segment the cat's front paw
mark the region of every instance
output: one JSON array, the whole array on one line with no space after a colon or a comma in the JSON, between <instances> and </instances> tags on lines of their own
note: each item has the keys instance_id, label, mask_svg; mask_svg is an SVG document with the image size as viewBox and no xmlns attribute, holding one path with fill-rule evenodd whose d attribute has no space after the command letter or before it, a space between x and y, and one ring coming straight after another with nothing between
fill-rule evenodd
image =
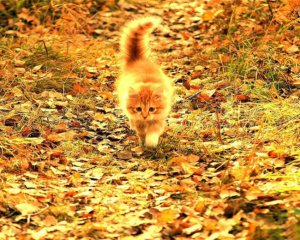
<instances>
[{"instance_id":1,"label":"cat's front paw","mask_svg":"<svg viewBox=\"0 0 300 240\"><path fill-rule=\"evenodd\" d=\"M146 134L145 142L145 146L148 147L154 148L158 145L159 139L159 135L157 134L148 134L147 136Z\"/></svg>"}]
</instances>

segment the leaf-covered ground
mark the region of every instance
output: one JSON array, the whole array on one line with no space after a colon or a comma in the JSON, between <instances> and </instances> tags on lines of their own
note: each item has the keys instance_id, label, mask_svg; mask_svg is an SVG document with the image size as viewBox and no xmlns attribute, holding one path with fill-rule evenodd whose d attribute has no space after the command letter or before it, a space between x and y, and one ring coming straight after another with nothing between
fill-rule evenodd
<instances>
[{"instance_id":1,"label":"leaf-covered ground","mask_svg":"<svg viewBox=\"0 0 300 240\"><path fill-rule=\"evenodd\" d=\"M300 109L299 105L300 87L300 6L299 1L227 1L223 0L199 1L182 0L172 1L80 1L34 1L31 7L26 0L16 7L16 1L1 2L0 84L0 239L233 239L300 239ZM176 97L166 130L157 149L153 150L142 149L134 132L129 129L126 118L117 106L114 91L114 83L118 75L118 45L120 29L130 19L147 15L161 16L163 24L153 35L151 46L154 56L176 85Z\"/></svg>"}]
</instances>

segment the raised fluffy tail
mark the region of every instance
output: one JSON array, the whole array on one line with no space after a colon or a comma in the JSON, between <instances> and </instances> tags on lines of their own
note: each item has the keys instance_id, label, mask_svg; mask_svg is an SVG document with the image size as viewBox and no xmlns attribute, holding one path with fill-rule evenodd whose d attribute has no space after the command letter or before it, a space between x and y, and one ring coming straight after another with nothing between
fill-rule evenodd
<instances>
[{"instance_id":1,"label":"raised fluffy tail","mask_svg":"<svg viewBox=\"0 0 300 240\"><path fill-rule=\"evenodd\" d=\"M121 38L120 48L122 57L124 61L125 65L127 65L137 60L143 59L148 57L149 48L148 47L148 34L160 23L159 19L152 17L148 17L146 18L142 18L129 22L124 28L122 33Z\"/></svg>"}]
</instances>

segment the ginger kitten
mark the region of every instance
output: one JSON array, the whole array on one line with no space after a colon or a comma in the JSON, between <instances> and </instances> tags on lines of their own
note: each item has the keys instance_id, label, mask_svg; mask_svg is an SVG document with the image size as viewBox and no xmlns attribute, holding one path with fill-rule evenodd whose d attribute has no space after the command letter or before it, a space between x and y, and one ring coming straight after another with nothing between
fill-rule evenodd
<instances>
[{"instance_id":1,"label":"ginger kitten","mask_svg":"<svg viewBox=\"0 0 300 240\"><path fill-rule=\"evenodd\" d=\"M125 26L121 36L121 43L122 67L120 76L116 84L119 102L122 109L129 119L130 126L138 135L141 143L149 147L156 147L160 136L164 131L166 119L171 109L173 92L173 86L171 82L163 72L160 67L149 59L148 36L159 22L156 18L143 18L132 21Z\"/></svg>"}]
</instances>

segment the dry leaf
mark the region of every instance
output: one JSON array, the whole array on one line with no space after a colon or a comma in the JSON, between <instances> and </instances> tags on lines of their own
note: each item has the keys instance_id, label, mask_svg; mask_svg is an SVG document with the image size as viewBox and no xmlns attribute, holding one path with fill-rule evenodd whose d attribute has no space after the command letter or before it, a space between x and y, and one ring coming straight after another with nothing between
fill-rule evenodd
<instances>
[{"instance_id":1,"label":"dry leaf","mask_svg":"<svg viewBox=\"0 0 300 240\"><path fill-rule=\"evenodd\" d=\"M22 90L18 89L20 88L15 87L14 88L13 87L11 91L14 95L14 96L18 97L23 96L23 94Z\"/></svg>"},{"instance_id":2,"label":"dry leaf","mask_svg":"<svg viewBox=\"0 0 300 240\"><path fill-rule=\"evenodd\" d=\"M109 100L113 99L113 94L110 92L102 92L101 95L104 99L108 99Z\"/></svg>"},{"instance_id":3,"label":"dry leaf","mask_svg":"<svg viewBox=\"0 0 300 240\"><path fill-rule=\"evenodd\" d=\"M33 73L35 73L39 71L42 67L42 65L39 65L35 66L32 70Z\"/></svg>"},{"instance_id":4,"label":"dry leaf","mask_svg":"<svg viewBox=\"0 0 300 240\"><path fill-rule=\"evenodd\" d=\"M73 86L73 92L76 94L81 94L86 92L86 88L78 83L75 83Z\"/></svg>"},{"instance_id":5,"label":"dry leaf","mask_svg":"<svg viewBox=\"0 0 300 240\"><path fill-rule=\"evenodd\" d=\"M101 121L104 119L104 115L103 114L98 112L99 113L95 113L94 118L94 120Z\"/></svg>"},{"instance_id":6,"label":"dry leaf","mask_svg":"<svg viewBox=\"0 0 300 240\"><path fill-rule=\"evenodd\" d=\"M244 94L239 94L234 96L236 100L236 101L243 102L249 102L250 101L250 97Z\"/></svg>"},{"instance_id":7,"label":"dry leaf","mask_svg":"<svg viewBox=\"0 0 300 240\"><path fill-rule=\"evenodd\" d=\"M25 61L21 60L15 60L14 63L15 66L18 67L23 67L25 65Z\"/></svg>"},{"instance_id":8,"label":"dry leaf","mask_svg":"<svg viewBox=\"0 0 300 240\"><path fill-rule=\"evenodd\" d=\"M208 21L213 20L214 16L215 16L215 12L211 11L207 11L200 17L204 20L202 21Z\"/></svg>"},{"instance_id":9,"label":"dry leaf","mask_svg":"<svg viewBox=\"0 0 300 240\"><path fill-rule=\"evenodd\" d=\"M15 208L20 212L21 212L22 215L29 215L34 213L38 211L39 210L39 206L38 208L37 206L30 203L22 203L15 205Z\"/></svg>"},{"instance_id":10,"label":"dry leaf","mask_svg":"<svg viewBox=\"0 0 300 240\"><path fill-rule=\"evenodd\" d=\"M199 200L196 204L194 208L195 211L201 214L202 213L204 212L205 206L206 205L204 199L200 199L202 200Z\"/></svg>"},{"instance_id":11,"label":"dry leaf","mask_svg":"<svg viewBox=\"0 0 300 240\"><path fill-rule=\"evenodd\" d=\"M292 45L284 50L288 53L295 53L299 52L299 47L295 45Z\"/></svg>"},{"instance_id":12,"label":"dry leaf","mask_svg":"<svg viewBox=\"0 0 300 240\"><path fill-rule=\"evenodd\" d=\"M172 222L176 219L177 213L175 210L171 209L167 209L162 211L157 214L157 223L161 225L165 224L166 223Z\"/></svg>"},{"instance_id":13,"label":"dry leaf","mask_svg":"<svg viewBox=\"0 0 300 240\"><path fill-rule=\"evenodd\" d=\"M17 67L16 69L15 67L15 72L17 75L21 75L25 73L26 71L26 69L25 68Z\"/></svg>"}]
</instances>

